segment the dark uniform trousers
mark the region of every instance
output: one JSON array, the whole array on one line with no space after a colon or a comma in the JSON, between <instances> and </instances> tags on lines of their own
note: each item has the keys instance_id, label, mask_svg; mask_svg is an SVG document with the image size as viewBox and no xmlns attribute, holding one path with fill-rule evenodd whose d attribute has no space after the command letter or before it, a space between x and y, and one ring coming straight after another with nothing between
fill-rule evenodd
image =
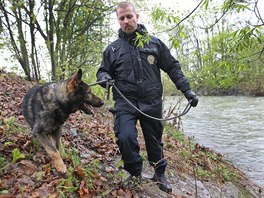
<instances>
[{"instance_id":1,"label":"dark uniform trousers","mask_svg":"<svg viewBox=\"0 0 264 198\"><path fill-rule=\"evenodd\" d=\"M117 138L117 142L120 151L122 155L122 159L124 162L124 169L134 176L139 176L142 171L142 164L143 160L139 153L140 147L138 141L138 134L136 126L137 120L139 120L143 133L149 162L154 168L156 173L160 174L164 173L166 168L167 162L164 158L163 151L163 144L162 140L163 126L161 121L154 120L138 113L133 113L123 110L116 112L115 117L114 130Z\"/></svg>"}]
</instances>

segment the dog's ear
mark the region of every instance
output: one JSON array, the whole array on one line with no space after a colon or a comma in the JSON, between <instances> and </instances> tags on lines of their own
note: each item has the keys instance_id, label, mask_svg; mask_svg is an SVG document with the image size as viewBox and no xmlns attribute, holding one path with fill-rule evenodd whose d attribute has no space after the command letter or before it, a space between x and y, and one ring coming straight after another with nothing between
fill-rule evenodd
<instances>
[{"instance_id":1,"label":"dog's ear","mask_svg":"<svg viewBox=\"0 0 264 198\"><path fill-rule=\"evenodd\" d=\"M67 85L67 89L68 93L70 93L74 91L78 86L78 85L81 81L82 75L82 71L80 68L77 73L71 76L71 77L68 81Z\"/></svg>"},{"instance_id":2,"label":"dog's ear","mask_svg":"<svg viewBox=\"0 0 264 198\"><path fill-rule=\"evenodd\" d=\"M78 79L81 80L82 78L82 69L79 69L77 73Z\"/></svg>"}]
</instances>

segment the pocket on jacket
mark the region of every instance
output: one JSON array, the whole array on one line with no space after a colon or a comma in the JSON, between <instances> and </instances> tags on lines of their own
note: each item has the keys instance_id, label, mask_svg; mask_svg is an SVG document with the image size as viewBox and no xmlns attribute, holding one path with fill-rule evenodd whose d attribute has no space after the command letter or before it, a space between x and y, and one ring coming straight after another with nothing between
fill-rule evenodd
<instances>
[{"instance_id":1,"label":"pocket on jacket","mask_svg":"<svg viewBox=\"0 0 264 198\"><path fill-rule=\"evenodd\" d=\"M160 84L154 84L154 85L147 87L146 88L144 92L146 94L145 98L149 100L153 100L158 99L162 97L163 89L162 85Z\"/></svg>"}]
</instances>

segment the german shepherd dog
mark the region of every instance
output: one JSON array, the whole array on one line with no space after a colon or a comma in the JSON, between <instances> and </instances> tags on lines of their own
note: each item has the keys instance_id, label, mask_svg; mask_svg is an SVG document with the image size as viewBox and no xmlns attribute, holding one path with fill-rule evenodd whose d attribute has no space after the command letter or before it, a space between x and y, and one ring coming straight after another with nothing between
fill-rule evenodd
<instances>
[{"instance_id":1,"label":"german shepherd dog","mask_svg":"<svg viewBox=\"0 0 264 198\"><path fill-rule=\"evenodd\" d=\"M59 152L60 139L62 134L61 127L71 113L81 110L87 114L93 114L88 106L100 107L104 104L103 101L92 93L90 87L86 83L82 81L82 71L80 68L77 73L71 76L71 78L55 83L50 83L40 86L35 86L28 91L23 99L22 108L22 112L25 118L32 130L33 134L45 149L48 154L52 159L52 163L58 172L65 173L67 170Z\"/></svg>"}]
</instances>

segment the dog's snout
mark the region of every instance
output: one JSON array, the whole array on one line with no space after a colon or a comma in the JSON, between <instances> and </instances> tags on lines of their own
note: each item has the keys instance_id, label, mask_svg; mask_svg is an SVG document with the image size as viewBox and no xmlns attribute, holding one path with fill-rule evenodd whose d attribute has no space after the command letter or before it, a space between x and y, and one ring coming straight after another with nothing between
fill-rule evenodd
<instances>
[{"instance_id":1,"label":"dog's snout","mask_svg":"<svg viewBox=\"0 0 264 198\"><path fill-rule=\"evenodd\" d=\"M89 101L89 104L94 107L100 107L104 105L104 101L102 100L98 97L94 95L93 94L93 99Z\"/></svg>"}]
</instances>

